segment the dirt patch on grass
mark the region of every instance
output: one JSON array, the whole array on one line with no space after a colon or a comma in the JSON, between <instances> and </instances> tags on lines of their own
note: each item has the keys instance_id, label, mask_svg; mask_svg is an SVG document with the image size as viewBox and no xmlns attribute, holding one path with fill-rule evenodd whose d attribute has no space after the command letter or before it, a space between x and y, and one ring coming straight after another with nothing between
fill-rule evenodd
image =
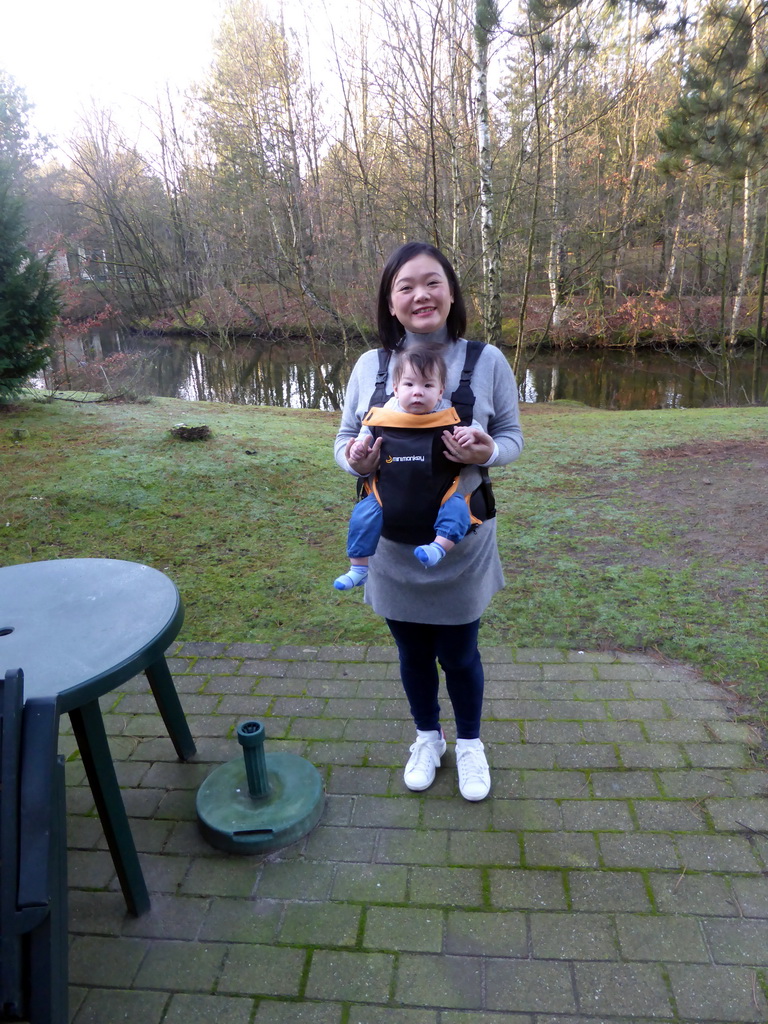
<instances>
[{"instance_id":1,"label":"dirt patch on grass","mask_svg":"<svg viewBox=\"0 0 768 1024\"><path fill-rule=\"evenodd\" d=\"M664 512L670 531L679 534L681 546L678 554L684 557L707 557L717 561L768 564L768 531L765 524L768 511L768 440L724 441L699 441L668 448L654 449L644 453L647 460L654 465L654 472L646 477L642 474L631 486L640 502L647 502Z\"/></svg>"}]
</instances>

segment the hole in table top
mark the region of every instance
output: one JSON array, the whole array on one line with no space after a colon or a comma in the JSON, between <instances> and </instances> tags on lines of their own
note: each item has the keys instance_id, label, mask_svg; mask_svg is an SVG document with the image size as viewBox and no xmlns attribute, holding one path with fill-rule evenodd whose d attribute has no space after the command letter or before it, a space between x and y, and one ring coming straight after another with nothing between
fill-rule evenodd
<instances>
[{"instance_id":1,"label":"hole in table top","mask_svg":"<svg viewBox=\"0 0 768 1024\"><path fill-rule=\"evenodd\" d=\"M14 627L0 627L0 636L5 636L10 634L14 631Z\"/></svg>"}]
</instances>

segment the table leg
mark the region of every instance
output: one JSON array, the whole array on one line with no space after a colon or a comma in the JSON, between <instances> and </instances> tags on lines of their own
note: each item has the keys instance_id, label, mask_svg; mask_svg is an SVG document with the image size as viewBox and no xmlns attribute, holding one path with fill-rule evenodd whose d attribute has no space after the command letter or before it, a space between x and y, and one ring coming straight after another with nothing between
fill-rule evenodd
<instances>
[{"instance_id":1,"label":"table leg","mask_svg":"<svg viewBox=\"0 0 768 1024\"><path fill-rule=\"evenodd\" d=\"M150 900L119 787L98 701L94 700L69 712L76 741L83 761L120 884L130 913L137 917L150 909Z\"/></svg>"},{"instance_id":2,"label":"table leg","mask_svg":"<svg viewBox=\"0 0 768 1024\"><path fill-rule=\"evenodd\" d=\"M145 673L157 703L160 712L178 756L181 760L186 761L195 754L196 748L165 658L164 657L146 668Z\"/></svg>"}]
</instances>

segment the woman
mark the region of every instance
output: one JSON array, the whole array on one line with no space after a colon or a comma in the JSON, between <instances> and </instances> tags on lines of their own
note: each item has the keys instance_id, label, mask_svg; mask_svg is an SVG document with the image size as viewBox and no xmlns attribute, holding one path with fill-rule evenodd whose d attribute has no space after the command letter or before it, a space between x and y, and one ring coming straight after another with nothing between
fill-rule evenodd
<instances>
[{"instance_id":1,"label":"woman","mask_svg":"<svg viewBox=\"0 0 768 1024\"><path fill-rule=\"evenodd\" d=\"M497 547L495 517L482 523L428 572L414 573L413 546L382 538L370 561L364 601L385 618L399 651L401 677L417 732L404 773L405 785L418 792L431 786L447 745L439 717L437 662L442 667L456 722L456 757L461 795L471 801L483 800L490 790L490 775L480 735L484 677L477 641L481 614L504 581ZM378 296L378 330L383 347L391 351L422 342L439 345L447 366L446 397L458 387L468 342L462 338L466 325L466 310L454 269L442 253L427 243L411 242L396 249L383 269ZM462 465L460 487L468 494L481 484L480 467L505 465L518 457L523 448L515 380L506 359L496 347L484 347L470 380L475 397L473 416L480 425L461 441L445 432L446 457ZM378 465L380 438L360 458L351 453L373 393L379 364L376 350L363 354L351 373L334 453L339 466L357 477L372 474Z\"/></svg>"}]
</instances>

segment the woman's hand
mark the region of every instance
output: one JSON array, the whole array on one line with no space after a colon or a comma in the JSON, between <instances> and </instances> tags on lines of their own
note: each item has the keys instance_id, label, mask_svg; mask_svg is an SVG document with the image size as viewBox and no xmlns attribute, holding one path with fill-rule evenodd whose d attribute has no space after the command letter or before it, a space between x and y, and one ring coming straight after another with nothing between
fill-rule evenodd
<instances>
[{"instance_id":1,"label":"woman's hand","mask_svg":"<svg viewBox=\"0 0 768 1024\"><path fill-rule=\"evenodd\" d=\"M442 436L446 449L446 457L450 460L458 463L483 465L490 459L494 451L494 442L490 435L477 428L460 426L452 432L445 431Z\"/></svg>"},{"instance_id":2,"label":"woman's hand","mask_svg":"<svg viewBox=\"0 0 768 1024\"><path fill-rule=\"evenodd\" d=\"M350 467L360 476L368 476L378 468L380 456L380 450L383 440L380 436L371 446L369 437L362 440L352 439L347 443L345 450L345 456Z\"/></svg>"}]
</instances>

